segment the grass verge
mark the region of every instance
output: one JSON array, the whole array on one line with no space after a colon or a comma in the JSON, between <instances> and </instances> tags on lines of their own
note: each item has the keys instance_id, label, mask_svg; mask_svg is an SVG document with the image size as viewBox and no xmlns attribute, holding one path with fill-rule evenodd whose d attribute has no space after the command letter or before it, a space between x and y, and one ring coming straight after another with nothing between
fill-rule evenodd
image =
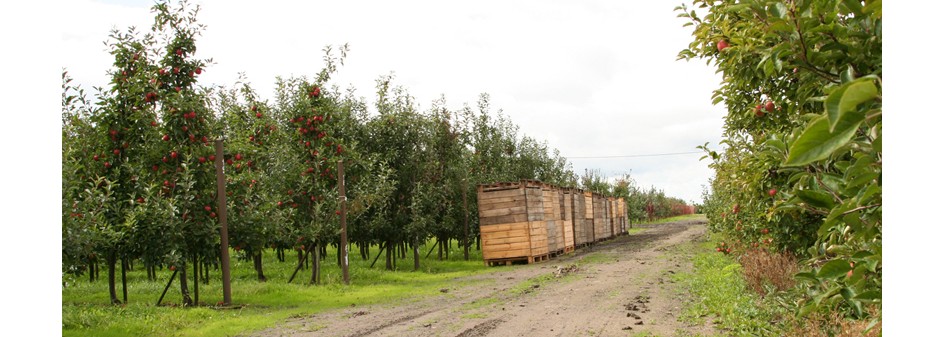
<instances>
[{"instance_id":1,"label":"grass verge","mask_svg":"<svg viewBox=\"0 0 945 337\"><path fill-rule=\"evenodd\" d=\"M704 324L707 317L711 318L713 323L728 336L779 336L780 329L777 323L785 313L781 307L760 297L749 289L741 273L741 265L730 256L715 252L711 240L690 244L695 253L692 259L693 273L678 273L673 276L674 281L683 286L692 298L679 318L681 322L697 325Z\"/></svg>"},{"instance_id":2,"label":"grass verge","mask_svg":"<svg viewBox=\"0 0 945 337\"><path fill-rule=\"evenodd\" d=\"M232 254L232 291L234 306L228 309L215 306L223 298L219 270L211 270L209 284L199 283L199 306L184 308L172 306L181 301L179 283L175 280L160 307L155 304L171 274L168 270L158 271L158 281L148 281L144 270L139 267L128 273L128 304L121 306L108 305L106 272L102 270L100 279L93 282L83 279L71 280L62 290L62 336L231 336L264 329L290 318L308 316L329 309L416 299L420 297L440 294L440 289L469 285L479 281L469 281L459 284L454 280L466 276L493 272L500 269L484 267L479 251L470 251L470 261L463 261L461 252L454 245L448 260L422 259L420 271L413 272L411 255L397 261L400 270L386 271L381 260L373 269L370 262L352 255L350 272L352 283L346 286L341 283L341 270L335 263L336 258L331 249L322 264L322 285L307 285L311 270L301 270L292 284L286 284L297 263L294 254L288 254L285 262L279 262L272 251L264 253L264 269L269 282L258 282L251 261L242 261ZM192 294L193 283L192 274L188 273ZM117 290L121 298L120 278Z\"/></svg>"}]
</instances>

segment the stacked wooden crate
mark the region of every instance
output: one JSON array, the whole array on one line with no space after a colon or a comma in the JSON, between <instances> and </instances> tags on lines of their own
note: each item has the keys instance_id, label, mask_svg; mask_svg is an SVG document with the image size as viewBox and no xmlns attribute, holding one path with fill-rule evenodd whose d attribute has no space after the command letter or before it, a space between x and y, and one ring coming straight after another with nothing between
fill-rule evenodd
<instances>
[{"instance_id":1,"label":"stacked wooden crate","mask_svg":"<svg viewBox=\"0 0 945 337\"><path fill-rule=\"evenodd\" d=\"M572 193L571 189L565 188L561 188L558 193L561 216L560 215L564 237L564 252L567 253L575 250L575 239L574 224L572 214L572 209L571 198Z\"/></svg>"},{"instance_id":2,"label":"stacked wooden crate","mask_svg":"<svg viewBox=\"0 0 945 337\"><path fill-rule=\"evenodd\" d=\"M542 191L544 215L544 220L546 224L548 248L550 254L555 255L564 252L565 242L565 234L561 219L561 207L558 196L559 192L558 188L552 185L546 184L542 184Z\"/></svg>"},{"instance_id":3,"label":"stacked wooden crate","mask_svg":"<svg viewBox=\"0 0 945 337\"><path fill-rule=\"evenodd\" d=\"M572 219L574 226L575 243L579 248L593 242L593 223L586 220L586 212L584 191L579 189L571 189Z\"/></svg>"},{"instance_id":4,"label":"stacked wooden crate","mask_svg":"<svg viewBox=\"0 0 945 337\"><path fill-rule=\"evenodd\" d=\"M542 186L541 182L525 180L519 182L478 185L478 199L481 237L483 257L487 265L500 264L510 264L514 261L524 261L528 263L545 260L549 255L547 224L544 217L545 213Z\"/></svg>"}]
</instances>

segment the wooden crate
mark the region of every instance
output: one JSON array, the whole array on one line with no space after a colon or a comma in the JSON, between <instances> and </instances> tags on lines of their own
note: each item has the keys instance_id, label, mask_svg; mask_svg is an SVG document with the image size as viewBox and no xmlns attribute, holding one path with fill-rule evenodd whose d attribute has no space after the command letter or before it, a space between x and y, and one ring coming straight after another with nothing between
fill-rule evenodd
<instances>
[{"instance_id":1,"label":"wooden crate","mask_svg":"<svg viewBox=\"0 0 945 337\"><path fill-rule=\"evenodd\" d=\"M542 184L542 189L544 216L547 229L547 239L549 252L554 255L564 251L564 234L562 224L560 217L561 213L558 201L558 195L559 191L557 187L549 184Z\"/></svg>"},{"instance_id":2,"label":"wooden crate","mask_svg":"<svg viewBox=\"0 0 945 337\"><path fill-rule=\"evenodd\" d=\"M594 202L594 192L584 192L584 226L590 230L590 243L597 242L598 237L597 228L597 224L594 218L594 209L596 202Z\"/></svg>"},{"instance_id":3,"label":"wooden crate","mask_svg":"<svg viewBox=\"0 0 945 337\"><path fill-rule=\"evenodd\" d=\"M616 212L617 211L616 202L616 197L607 197L608 211L607 209L608 218L611 230L612 238L620 234L618 220Z\"/></svg>"},{"instance_id":4,"label":"wooden crate","mask_svg":"<svg viewBox=\"0 0 945 337\"><path fill-rule=\"evenodd\" d=\"M591 209L591 218L593 219L594 229L594 238L595 242L601 241L606 239L609 237L607 227L605 224L605 218L604 214L605 209L604 198L599 193L591 193L590 197L592 205Z\"/></svg>"},{"instance_id":5,"label":"wooden crate","mask_svg":"<svg viewBox=\"0 0 945 337\"><path fill-rule=\"evenodd\" d=\"M483 257L487 265L504 263L508 264L514 261L524 261L528 263L545 260L549 257L547 226L545 219L544 203L541 182L524 180L519 182L478 185L477 192Z\"/></svg>"},{"instance_id":6,"label":"wooden crate","mask_svg":"<svg viewBox=\"0 0 945 337\"><path fill-rule=\"evenodd\" d=\"M625 199L622 197L617 199L617 215L619 220L620 232L622 234L627 234L628 230L628 220Z\"/></svg>"},{"instance_id":7,"label":"wooden crate","mask_svg":"<svg viewBox=\"0 0 945 337\"><path fill-rule=\"evenodd\" d=\"M572 219L576 246L583 246L593 242L593 223L586 220L586 212L584 191L579 189L571 189Z\"/></svg>"},{"instance_id":8,"label":"wooden crate","mask_svg":"<svg viewBox=\"0 0 945 337\"><path fill-rule=\"evenodd\" d=\"M575 241L574 223L572 213L572 206L571 202L573 193L571 188L561 188L559 195L559 202L561 213L561 219L564 236L564 250L566 253L574 250L576 246Z\"/></svg>"}]
</instances>

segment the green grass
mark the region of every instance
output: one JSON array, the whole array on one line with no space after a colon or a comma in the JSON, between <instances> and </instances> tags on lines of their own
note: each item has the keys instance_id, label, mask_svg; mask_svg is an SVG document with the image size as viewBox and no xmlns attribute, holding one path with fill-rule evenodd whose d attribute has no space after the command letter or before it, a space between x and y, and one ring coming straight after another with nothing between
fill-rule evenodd
<instances>
[{"instance_id":1,"label":"green grass","mask_svg":"<svg viewBox=\"0 0 945 337\"><path fill-rule=\"evenodd\" d=\"M673 222L677 221L705 219L705 214L690 214L688 215L683 215L667 218L659 219L652 221L645 221L641 224L657 224ZM635 223L633 226L640 225Z\"/></svg>"},{"instance_id":2,"label":"green grass","mask_svg":"<svg viewBox=\"0 0 945 337\"><path fill-rule=\"evenodd\" d=\"M331 249L322 264L322 285L307 285L312 270L308 269L299 272L292 284L286 284L296 264L295 252L287 254L285 262L279 262L272 251L264 254L264 269L269 282L257 282L251 261L240 261L232 254L232 308L218 308L214 305L223 299L219 271L211 270L210 284L199 284L199 306L189 308L154 306L172 272L166 270L158 271L158 281L147 281L145 271L139 266L128 274L129 303L124 306L108 305L106 270L101 271L100 279L91 284L86 277L73 280L62 290L62 336L229 336L264 329L291 317L304 317L329 309L416 299L420 297L438 294L443 289L488 282L488 280L456 282L455 278L498 271L483 264L480 251L470 250L470 261L463 261L461 252L454 243L449 260L437 262L435 251L428 260L423 258L427 251L421 247L421 271L413 272L412 254L408 252L407 258L397 261L398 271L385 271L383 255L373 269L369 267L373 257L363 262L355 252L350 258L351 285L342 285L340 268L335 264L335 252ZM176 279L162 302L166 304L181 303L180 287ZM117 292L121 298L120 278ZM191 274L188 284L193 287ZM374 246L372 255L379 251Z\"/></svg>"},{"instance_id":3,"label":"green grass","mask_svg":"<svg viewBox=\"0 0 945 337\"><path fill-rule=\"evenodd\" d=\"M765 301L748 289L741 273L741 265L730 256L715 252L713 240L697 243L692 243L680 248L694 251L693 261L694 269L692 273L676 273L672 278L690 294L692 299L680 317L680 321L696 325L703 325L705 319L710 319L728 336L777 336L776 326L772 324L782 313L775 304Z\"/></svg>"}]
</instances>

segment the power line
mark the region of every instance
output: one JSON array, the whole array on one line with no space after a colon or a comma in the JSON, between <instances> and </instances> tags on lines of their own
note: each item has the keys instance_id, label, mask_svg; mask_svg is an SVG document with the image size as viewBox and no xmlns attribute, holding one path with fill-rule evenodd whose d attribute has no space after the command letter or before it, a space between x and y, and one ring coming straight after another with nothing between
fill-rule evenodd
<instances>
[{"instance_id":1,"label":"power line","mask_svg":"<svg viewBox=\"0 0 945 337\"><path fill-rule=\"evenodd\" d=\"M703 151L695 151L691 152L666 153L650 154L646 154L624 155L600 156L584 156L564 157L570 159L595 159L618 158L643 157L664 156L693 154L704 153Z\"/></svg>"}]
</instances>

